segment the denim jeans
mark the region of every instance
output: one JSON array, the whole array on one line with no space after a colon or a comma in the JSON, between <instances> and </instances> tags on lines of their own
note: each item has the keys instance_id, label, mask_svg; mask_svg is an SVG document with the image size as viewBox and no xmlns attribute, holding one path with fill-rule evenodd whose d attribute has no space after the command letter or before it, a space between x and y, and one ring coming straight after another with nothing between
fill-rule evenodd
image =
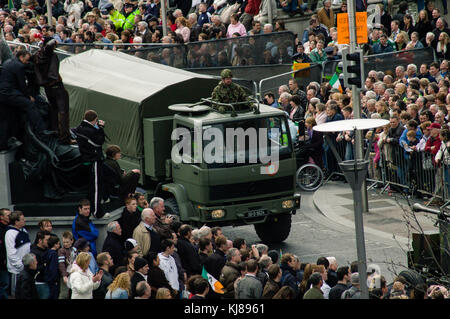
<instances>
[{"instance_id":1,"label":"denim jeans","mask_svg":"<svg viewBox=\"0 0 450 319\"><path fill-rule=\"evenodd\" d=\"M293 12L297 10L298 4L298 0L292 0L286 7L282 7L282 10L286 12Z\"/></svg>"},{"instance_id":2,"label":"denim jeans","mask_svg":"<svg viewBox=\"0 0 450 319\"><path fill-rule=\"evenodd\" d=\"M50 294L50 290L48 284L46 283L36 283L37 292L39 297L39 299L49 299Z\"/></svg>"},{"instance_id":3,"label":"denim jeans","mask_svg":"<svg viewBox=\"0 0 450 319\"><path fill-rule=\"evenodd\" d=\"M10 285L10 276L7 270L4 270L0 271L0 299L8 299L8 292Z\"/></svg>"}]
</instances>

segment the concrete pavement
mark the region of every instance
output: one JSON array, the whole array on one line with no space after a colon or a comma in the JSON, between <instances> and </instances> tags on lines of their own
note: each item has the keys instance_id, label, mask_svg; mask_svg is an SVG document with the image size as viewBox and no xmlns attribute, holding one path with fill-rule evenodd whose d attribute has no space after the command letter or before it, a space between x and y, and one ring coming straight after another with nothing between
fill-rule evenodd
<instances>
[{"instance_id":1,"label":"concrete pavement","mask_svg":"<svg viewBox=\"0 0 450 319\"><path fill-rule=\"evenodd\" d=\"M380 194L380 189L368 190L369 212L363 213L364 228L365 234L371 234L386 239L394 239L405 248L412 242L412 233L421 233L431 231L438 231L438 228L434 226L436 219L435 215L421 212L417 213L413 213L406 200L398 193L394 193L390 196L387 192ZM354 229L354 215L352 191L348 183L329 181L315 192L313 196L313 202L316 208L326 217L336 223ZM415 200L417 201L411 201L411 205L415 202L419 202L423 204L423 201Z\"/></svg>"}]
</instances>

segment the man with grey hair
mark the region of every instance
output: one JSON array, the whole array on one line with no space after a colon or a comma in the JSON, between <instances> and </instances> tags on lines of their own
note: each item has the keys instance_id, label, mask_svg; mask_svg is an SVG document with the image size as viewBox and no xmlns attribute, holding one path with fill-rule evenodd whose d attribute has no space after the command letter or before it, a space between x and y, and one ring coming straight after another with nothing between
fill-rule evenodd
<instances>
[{"instance_id":1,"label":"man with grey hair","mask_svg":"<svg viewBox=\"0 0 450 319\"><path fill-rule=\"evenodd\" d=\"M402 66L397 66L395 70L395 80L398 81L402 81L403 77L404 79L405 73L405 68Z\"/></svg>"},{"instance_id":2,"label":"man with grey hair","mask_svg":"<svg viewBox=\"0 0 450 319\"><path fill-rule=\"evenodd\" d=\"M15 299L25 299L29 300L34 299L39 299L39 298L35 282L35 278L37 269L38 262L35 254L31 253L26 253L22 258L22 263L24 267L22 271L18 274L15 292Z\"/></svg>"},{"instance_id":3,"label":"man with grey hair","mask_svg":"<svg viewBox=\"0 0 450 319\"><path fill-rule=\"evenodd\" d=\"M152 41L152 34L148 26L148 23L144 21L141 21L137 23L137 27L136 36L138 36L142 38L142 43L151 43Z\"/></svg>"},{"instance_id":4,"label":"man with grey hair","mask_svg":"<svg viewBox=\"0 0 450 319\"><path fill-rule=\"evenodd\" d=\"M207 238L211 240L212 240L212 235L211 228L205 225L199 229L199 239L203 238Z\"/></svg>"},{"instance_id":5,"label":"man with grey hair","mask_svg":"<svg viewBox=\"0 0 450 319\"><path fill-rule=\"evenodd\" d=\"M289 101L292 95L291 94L287 92L283 92L280 96L279 101L280 108L281 106L283 110L289 113L291 108L290 105Z\"/></svg>"},{"instance_id":6,"label":"man with grey hair","mask_svg":"<svg viewBox=\"0 0 450 319\"><path fill-rule=\"evenodd\" d=\"M414 64L410 64L407 66L405 78L409 81L411 79L415 77L417 77L417 66Z\"/></svg>"},{"instance_id":7,"label":"man with grey hair","mask_svg":"<svg viewBox=\"0 0 450 319\"><path fill-rule=\"evenodd\" d=\"M376 100L376 93L374 91L370 90L366 92L365 95L367 99L368 100L372 99Z\"/></svg>"},{"instance_id":8,"label":"man with grey hair","mask_svg":"<svg viewBox=\"0 0 450 319\"><path fill-rule=\"evenodd\" d=\"M125 247L121 237L122 235L122 230L120 225L117 221L113 221L108 224L106 228L107 232L107 235L103 244L102 252L108 252L112 259L114 263L110 270L110 273L114 274L115 269L119 266L122 265L126 255Z\"/></svg>"},{"instance_id":9,"label":"man with grey hair","mask_svg":"<svg viewBox=\"0 0 450 319\"><path fill-rule=\"evenodd\" d=\"M156 216L156 221L154 226L155 230L159 233L162 239L170 239L172 238L170 226L174 219L174 216L165 216L165 210L164 199L159 197L154 197L150 200L149 207L152 209Z\"/></svg>"},{"instance_id":10,"label":"man with grey hair","mask_svg":"<svg viewBox=\"0 0 450 319\"><path fill-rule=\"evenodd\" d=\"M141 248L142 252L142 256L146 256L151 251L159 253L161 238L158 232L155 230L154 225L156 221L156 216L154 212L151 208L145 208L141 214L141 221L139 225L134 229L133 233L133 237L137 242Z\"/></svg>"},{"instance_id":11,"label":"man with grey hair","mask_svg":"<svg viewBox=\"0 0 450 319\"><path fill-rule=\"evenodd\" d=\"M175 11L174 9L173 16L174 18L183 17L183 13L181 9L176 9Z\"/></svg>"},{"instance_id":12,"label":"man with grey hair","mask_svg":"<svg viewBox=\"0 0 450 319\"><path fill-rule=\"evenodd\" d=\"M269 23L268 23L264 25L263 29L263 33L265 34L272 33L273 29L273 25Z\"/></svg>"},{"instance_id":13,"label":"man with grey hair","mask_svg":"<svg viewBox=\"0 0 450 319\"><path fill-rule=\"evenodd\" d=\"M227 261L224 267L222 268L219 281L221 282L224 287L224 291L223 298L226 299L234 299L235 297L234 283L236 279L240 277L240 270L238 265L241 261L241 255L240 251L236 248L230 248L227 252L226 257Z\"/></svg>"},{"instance_id":14,"label":"man with grey hair","mask_svg":"<svg viewBox=\"0 0 450 319\"><path fill-rule=\"evenodd\" d=\"M328 276L326 282L331 288L335 286L337 283L338 282L337 275L338 264L336 258L332 256L328 257L326 257L329 263L328 274Z\"/></svg>"},{"instance_id":15,"label":"man with grey hair","mask_svg":"<svg viewBox=\"0 0 450 319\"><path fill-rule=\"evenodd\" d=\"M268 268L272 265L272 261L271 257L267 255L267 250L266 253L262 255L261 256L258 261L259 265L259 272L258 272L256 277L260 280L263 286L264 287L267 282L269 278L268 272Z\"/></svg>"},{"instance_id":16,"label":"man with grey hair","mask_svg":"<svg viewBox=\"0 0 450 319\"><path fill-rule=\"evenodd\" d=\"M149 299L151 296L151 286L145 281L141 281L137 283L136 288L136 294L134 298L135 299Z\"/></svg>"}]
</instances>

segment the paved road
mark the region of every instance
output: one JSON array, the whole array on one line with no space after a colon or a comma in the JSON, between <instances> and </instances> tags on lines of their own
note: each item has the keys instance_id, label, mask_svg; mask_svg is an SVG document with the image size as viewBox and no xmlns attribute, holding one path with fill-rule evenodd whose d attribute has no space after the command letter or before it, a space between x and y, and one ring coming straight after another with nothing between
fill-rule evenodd
<instances>
[{"instance_id":1,"label":"paved road","mask_svg":"<svg viewBox=\"0 0 450 319\"><path fill-rule=\"evenodd\" d=\"M287 240L280 244L270 246L269 248L293 253L299 256L301 262L315 262L320 256L335 256L340 265L348 265L357 259L355 233L351 215L352 211L347 206L352 203L352 199L337 201L336 196L336 188L345 193L351 193L346 184L330 182L314 193L302 193L302 206L293 217L291 232ZM368 263L374 263L380 266L382 273L389 283L401 271L406 269L407 263L406 251L407 247L407 236L402 232L395 240L389 230L389 221L381 214L374 214L365 217L365 232L366 254ZM248 244L259 243L260 241L251 225L241 227L224 227L223 230L225 235L232 239L239 237L245 238ZM325 202L327 206L333 210L334 214L325 214L317 209L317 200ZM391 219L399 224L400 217ZM386 226L383 232L383 219ZM347 209L348 217L343 213ZM395 210L390 206L393 215ZM377 222L380 227L375 229ZM368 206L373 206L370 201Z\"/></svg>"}]
</instances>

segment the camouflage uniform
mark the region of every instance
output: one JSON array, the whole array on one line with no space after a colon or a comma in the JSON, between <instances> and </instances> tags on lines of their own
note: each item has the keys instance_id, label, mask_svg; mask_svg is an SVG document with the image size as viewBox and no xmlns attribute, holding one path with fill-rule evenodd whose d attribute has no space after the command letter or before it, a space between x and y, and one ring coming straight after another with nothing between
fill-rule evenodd
<instances>
[{"instance_id":1,"label":"camouflage uniform","mask_svg":"<svg viewBox=\"0 0 450 319\"><path fill-rule=\"evenodd\" d=\"M234 83L226 85L222 80L214 89L212 93L212 100L217 101L221 103L230 103L243 102L248 100L248 96L244 89L240 86ZM226 69L221 72L222 79L232 77L231 71L228 69ZM245 109L249 107L250 103L248 104L243 104L234 106L235 110ZM215 107L221 112L230 109L223 106L217 105L212 105Z\"/></svg>"}]
</instances>

